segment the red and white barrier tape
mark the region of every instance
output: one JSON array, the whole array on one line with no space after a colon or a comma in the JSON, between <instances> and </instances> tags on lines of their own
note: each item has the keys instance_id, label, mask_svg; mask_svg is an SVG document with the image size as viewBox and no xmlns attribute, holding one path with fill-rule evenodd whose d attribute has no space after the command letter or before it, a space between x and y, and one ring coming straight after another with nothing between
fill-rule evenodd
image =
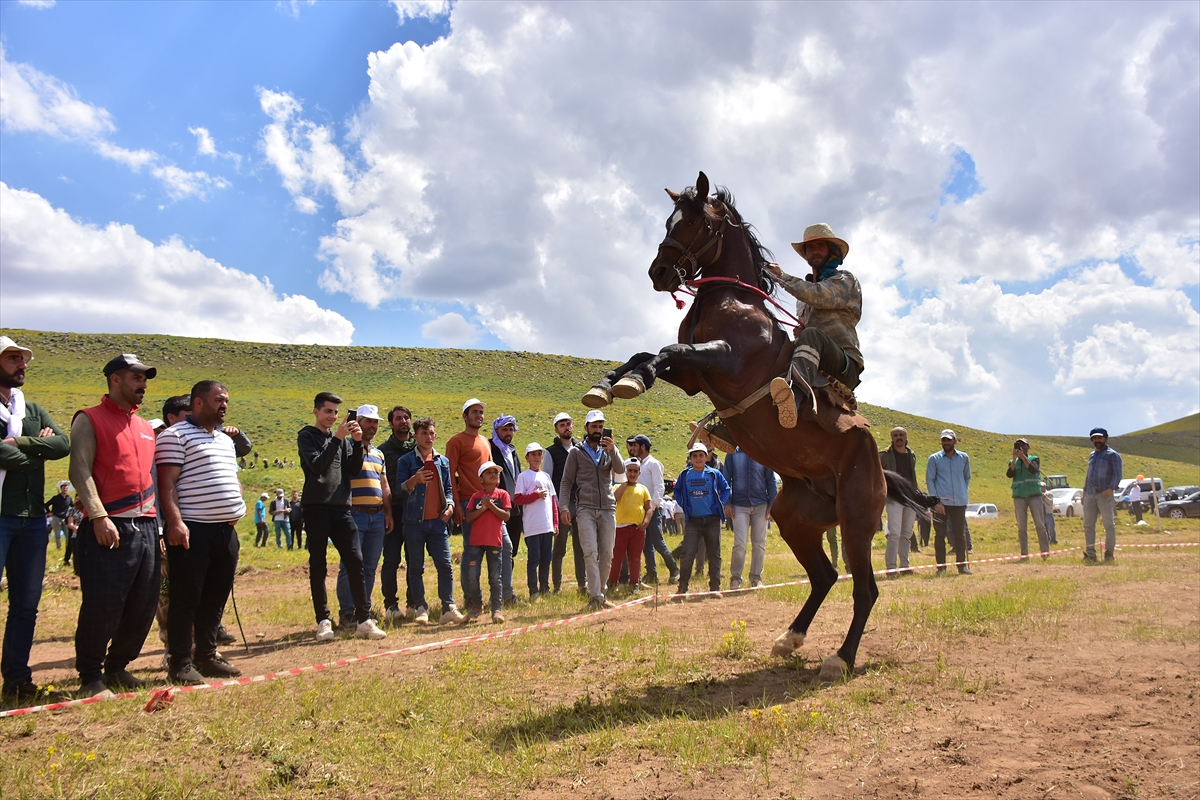
<instances>
[{"instance_id":1,"label":"red and white barrier tape","mask_svg":"<svg viewBox=\"0 0 1200 800\"><path fill-rule=\"evenodd\" d=\"M600 617L650 602L658 598L677 601L703 599L707 597L737 595L777 588L809 584L808 578L795 581L720 591L692 592L685 594L655 594L633 599L610 608L520 627L417 644L392 650L341 659L335 661L247 677L192 686L158 688L152 691L145 711L156 711L168 705L180 693L245 685L300 675L371 660L511 637ZM4 711L0 711L0 718L12 717L138 697L137 691L78 699ZM1055 555L1086 549L1082 546L1066 548L1025 556L1020 555L989 558L965 562L969 564L996 563L1030 559L1037 555ZM1200 547L1200 542L1117 545L1119 549L1144 548ZM946 564L933 564L910 567L912 571L952 566L958 562ZM901 569L873 571L877 575L896 574L905 571ZM840 579L853 576L841 573Z\"/></svg>"}]
</instances>

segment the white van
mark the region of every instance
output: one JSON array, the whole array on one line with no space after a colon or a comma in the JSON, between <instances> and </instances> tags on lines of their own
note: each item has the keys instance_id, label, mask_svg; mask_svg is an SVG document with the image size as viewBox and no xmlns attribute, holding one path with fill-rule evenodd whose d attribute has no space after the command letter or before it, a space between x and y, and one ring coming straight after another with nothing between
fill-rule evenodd
<instances>
[{"instance_id":1,"label":"white van","mask_svg":"<svg viewBox=\"0 0 1200 800\"><path fill-rule=\"evenodd\" d=\"M1115 508L1122 509L1128 508L1128 495L1134 484L1138 483L1141 489L1141 498L1146 508L1152 508L1153 500L1150 495L1152 490L1157 495L1160 502L1165 501L1165 494L1163 482L1158 478L1153 479L1153 490L1151 481L1147 478L1139 482L1134 478L1121 480L1114 496L1117 500Z\"/></svg>"}]
</instances>

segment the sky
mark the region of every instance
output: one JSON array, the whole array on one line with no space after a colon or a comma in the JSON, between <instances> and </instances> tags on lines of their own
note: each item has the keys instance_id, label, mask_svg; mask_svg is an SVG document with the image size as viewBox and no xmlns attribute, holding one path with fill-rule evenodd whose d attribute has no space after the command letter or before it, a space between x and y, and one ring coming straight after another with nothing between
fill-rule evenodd
<instances>
[{"instance_id":1,"label":"sky","mask_svg":"<svg viewBox=\"0 0 1200 800\"><path fill-rule=\"evenodd\" d=\"M1200 411L1200 6L1195 3L752 3L138 2L0 2L0 327L217 337L270 342L513 349L620 360L673 343L682 313L646 277L672 205L662 189L692 186L699 171L734 193L739 209L787 272L808 271L789 246L810 223L826 222L852 247L844 265L863 285L861 400L962 425L1012 433L1085 435L1095 424L1121 434Z\"/></svg>"}]
</instances>

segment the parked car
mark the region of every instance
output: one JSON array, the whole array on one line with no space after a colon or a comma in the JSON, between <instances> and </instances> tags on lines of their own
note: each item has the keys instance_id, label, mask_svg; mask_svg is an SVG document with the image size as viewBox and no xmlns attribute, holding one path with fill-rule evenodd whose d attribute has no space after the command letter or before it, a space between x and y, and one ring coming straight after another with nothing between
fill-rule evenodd
<instances>
[{"instance_id":1,"label":"parked car","mask_svg":"<svg viewBox=\"0 0 1200 800\"><path fill-rule=\"evenodd\" d=\"M999 516L997 507L994 504L986 503L980 504L968 504L966 512L966 517L971 518L982 518L995 519Z\"/></svg>"},{"instance_id":2,"label":"parked car","mask_svg":"<svg viewBox=\"0 0 1200 800\"><path fill-rule=\"evenodd\" d=\"M1072 488L1052 489L1050 493L1054 502L1053 514L1057 516L1071 517L1082 516L1083 510L1082 498L1084 490Z\"/></svg>"},{"instance_id":3,"label":"parked car","mask_svg":"<svg viewBox=\"0 0 1200 800\"><path fill-rule=\"evenodd\" d=\"M1066 475L1051 475L1046 477L1047 488L1052 489L1062 489L1069 488L1069 483Z\"/></svg>"},{"instance_id":4,"label":"parked car","mask_svg":"<svg viewBox=\"0 0 1200 800\"><path fill-rule=\"evenodd\" d=\"M1165 493L1164 499L1168 501L1175 500L1180 500L1185 498L1200 491L1200 486L1175 486L1167 489Z\"/></svg>"},{"instance_id":5,"label":"parked car","mask_svg":"<svg viewBox=\"0 0 1200 800\"><path fill-rule=\"evenodd\" d=\"M1138 483L1141 489L1141 499L1144 509L1153 509L1153 500L1151 496L1152 484L1149 479L1138 481L1134 479L1125 479L1120 482L1117 490L1114 494L1117 500L1115 507L1119 509L1127 509L1129 504L1129 493L1134 483ZM1158 496L1160 503L1165 499L1165 493L1161 478L1154 478L1153 483L1153 490Z\"/></svg>"},{"instance_id":6,"label":"parked car","mask_svg":"<svg viewBox=\"0 0 1200 800\"><path fill-rule=\"evenodd\" d=\"M1163 501L1159 504L1160 515L1175 519L1182 519L1186 517L1200 517L1200 492L1196 492L1183 499Z\"/></svg>"}]
</instances>

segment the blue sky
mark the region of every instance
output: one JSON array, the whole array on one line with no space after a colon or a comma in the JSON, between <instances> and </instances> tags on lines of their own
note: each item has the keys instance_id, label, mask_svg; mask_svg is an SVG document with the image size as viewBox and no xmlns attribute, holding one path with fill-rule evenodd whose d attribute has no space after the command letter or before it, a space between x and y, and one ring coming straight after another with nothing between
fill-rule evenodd
<instances>
[{"instance_id":1,"label":"blue sky","mask_svg":"<svg viewBox=\"0 0 1200 800\"><path fill-rule=\"evenodd\" d=\"M369 2L224 3L0 2L3 87L0 139L0 325L85 331L152 332L270 341L507 348L619 359L672 342L680 312L645 279L669 206L661 189L691 185L699 169L735 192L741 211L789 271L804 272L789 246L811 222L826 221L853 246L846 265L863 283L864 401L969 425L1022 433L1077 433L1099 423L1123 432L1197 411L1200 395L1200 8L1190 3L1042 4L1036 19L1010 4L695 4L681 17L673 4Z\"/></svg>"}]
</instances>

